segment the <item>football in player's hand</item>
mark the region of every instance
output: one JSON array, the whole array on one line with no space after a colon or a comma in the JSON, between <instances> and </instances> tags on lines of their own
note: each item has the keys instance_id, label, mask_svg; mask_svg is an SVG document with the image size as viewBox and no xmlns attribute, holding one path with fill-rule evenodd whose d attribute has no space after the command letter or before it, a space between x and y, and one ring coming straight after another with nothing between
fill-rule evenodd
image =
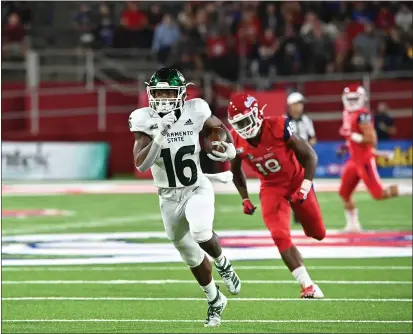
<instances>
[{"instance_id":1,"label":"football in player's hand","mask_svg":"<svg viewBox=\"0 0 413 334\"><path fill-rule=\"evenodd\" d=\"M212 153L213 150L220 152L225 152L225 149L220 142L225 141L227 136L227 135L224 129L220 127L215 127L213 128L212 128L210 133L208 137L205 138L204 144L204 148L207 153Z\"/></svg>"}]
</instances>

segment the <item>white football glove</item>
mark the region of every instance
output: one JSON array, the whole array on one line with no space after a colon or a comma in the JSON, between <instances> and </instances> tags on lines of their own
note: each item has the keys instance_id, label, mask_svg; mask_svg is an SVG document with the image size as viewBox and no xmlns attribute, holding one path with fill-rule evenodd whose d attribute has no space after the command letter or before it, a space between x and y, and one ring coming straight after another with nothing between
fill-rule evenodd
<instances>
[{"instance_id":1,"label":"white football glove","mask_svg":"<svg viewBox=\"0 0 413 334\"><path fill-rule=\"evenodd\" d=\"M159 132L164 136L166 136L170 129L172 125L176 120L176 117L174 112L170 112L161 118L160 117L157 121Z\"/></svg>"},{"instance_id":2,"label":"white football glove","mask_svg":"<svg viewBox=\"0 0 413 334\"><path fill-rule=\"evenodd\" d=\"M222 146L224 146L225 150L223 153L215 150L212 151L212 154L208 152L207 156L212 160L221 162L234 159L236 155L236 151L235 146L231 143L221 142Z\"/></svg>"}]
</instances>

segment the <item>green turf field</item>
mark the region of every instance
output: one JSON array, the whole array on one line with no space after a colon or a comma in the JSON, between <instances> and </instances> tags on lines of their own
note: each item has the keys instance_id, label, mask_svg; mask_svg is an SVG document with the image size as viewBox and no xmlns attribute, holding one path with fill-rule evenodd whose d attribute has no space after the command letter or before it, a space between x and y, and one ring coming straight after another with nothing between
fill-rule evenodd
<instances>
[{"instance_id":1,"label":"green turf field","mask_svg":"<svg viewBox=\"0 0 413 334\"><path fill-rule=\"evenodd\" d=\"M207 306L202 291L182 263L134 263L44 266L7 266L2 269L3 290L2 319L3 332L47 333L80 333L195 332L252 332L399 333L412 333L412 257L397 258L349 259L309 259L306 263L312 277L322 289L327 299L318 301L298 300L299 288L280 260L232 261L243 283L241 294L235 297L229 295L221 282L222 291L230 298L220 329L204 329L202 322L206 315ZM91 195L3 197L3 209L57 209L70 211L71 215L59 217L3 218L2 225L3 238L22 235L103 233L163 231L156 195L121 195ZM361 222L367 230L412 231L412 198L401 198L383 202L373 202L365 192L356 195L359 206ZM235 195L216 195L216 230L265 230L259 213L251 217L243 214L239 198ZM322 193L318 196L328 230L343 228L344 223L343 213L337 193ZM47 259L90 258L87 254L76 253L77 243L72 245L73 254L56 255L45 250L45 254L3 254L3 259ZM133 236L126 239L131 242L166 244L166 240L153 234L150 238ZM91 252L103 245L90 242ZM11 243L3 239L3 251ZM120 245L107 243L109 249ZM257 194L251 197L258 204ZM214 272L215 279L219 282L219 276ZM60 246L58 241L53 247Z\"/></svg>"}]
</instances>

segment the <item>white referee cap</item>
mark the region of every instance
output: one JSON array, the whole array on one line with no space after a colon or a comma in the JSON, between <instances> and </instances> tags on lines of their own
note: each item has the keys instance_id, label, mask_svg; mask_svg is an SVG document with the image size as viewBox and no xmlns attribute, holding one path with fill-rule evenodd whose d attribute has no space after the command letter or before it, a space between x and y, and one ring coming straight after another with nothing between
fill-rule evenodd
<instances>
[{"instance_id":1,"label":"white referee cap","mask_svg":"<svg viewBox=\"0 0 413 334\"><path fill-rule=\"evenodd\" d=\"M300 93L298 92L294 92L290 94L289 94L287 98L287 104L290 105L300 102L304 102L305 101L305 97Z\"/></svg>"}]
</instances>

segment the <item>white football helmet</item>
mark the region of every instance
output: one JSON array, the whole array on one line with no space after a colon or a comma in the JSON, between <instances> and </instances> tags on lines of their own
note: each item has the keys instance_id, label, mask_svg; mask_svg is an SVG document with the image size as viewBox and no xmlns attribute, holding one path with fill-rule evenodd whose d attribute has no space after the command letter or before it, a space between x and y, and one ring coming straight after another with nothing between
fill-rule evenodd
<instances>
[{"instance_id":1,"label":"white football helmet","mask_svg":"<svg viewBox=\"0 0 413 334\"><path fill-rule=\"evenodd\" d=\"M345 110L352 112L362 109L364 107L367 100L367 95L365 89L360 85L350 85L345 88L342 95L342 100Z\"/></svg>"}]
</instances>

